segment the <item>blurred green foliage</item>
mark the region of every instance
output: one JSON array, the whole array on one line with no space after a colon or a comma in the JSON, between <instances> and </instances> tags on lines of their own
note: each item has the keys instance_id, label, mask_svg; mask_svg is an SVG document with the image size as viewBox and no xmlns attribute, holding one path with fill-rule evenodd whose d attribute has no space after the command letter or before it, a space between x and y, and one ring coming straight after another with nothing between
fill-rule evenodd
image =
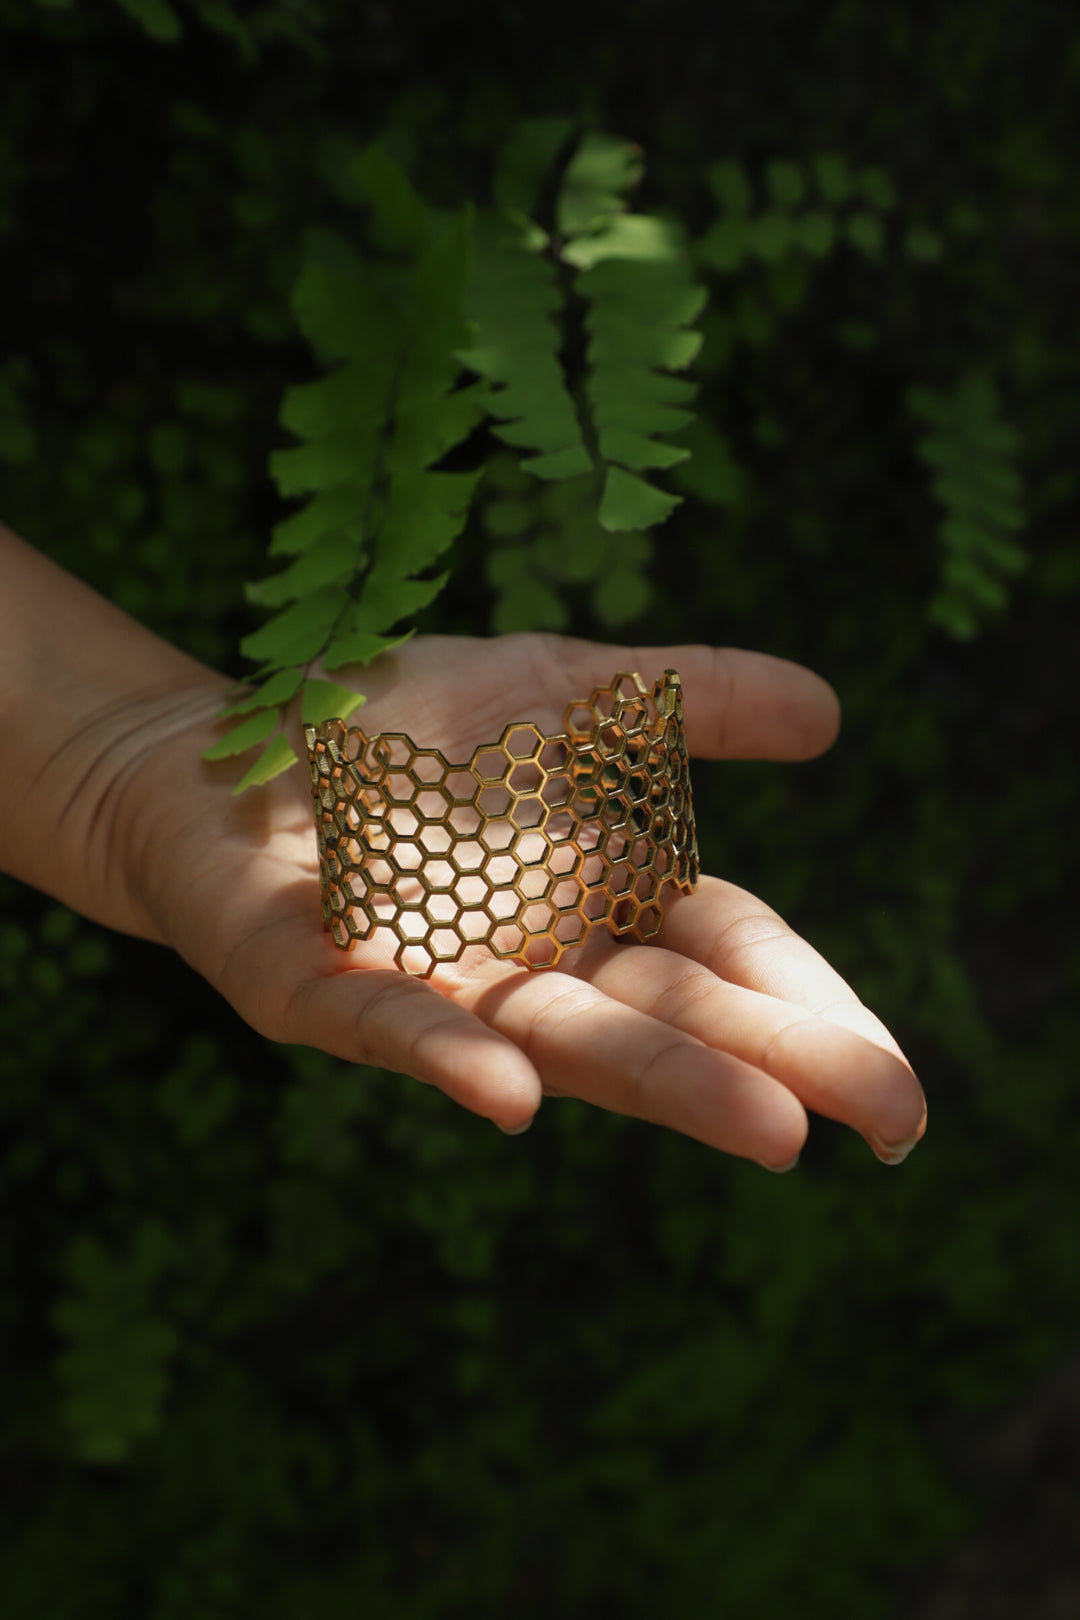
<instances>
[{"instance_id":1,"label":"blurred green foliage","mask_svg":"<svg viewBox=\"0 0 1080 1620\"><path fill-rule=\"evenodd\" d=\"M356 218L341 155L378 136L436 209L490 193L496 155L523 114L566 117L639 139L648 159L641 207L684 225L709 288L691 458L666 476L687 499L653 541L613 534L637 586L609 602L581 532L570 483L528 491L512 461L497 464L422 628L483 633L517 588L505 560L522 534L563 626L575 634L756 646L818 667L842 694L846 731L832 756L809 767L697 766L695 792L705 866L761 894L829 956L898 1033L931 1094L931 1133L900 1172L884 1171L858 1141L819 1121L800 1170L779 1180L652 1128L553 1101L518 1142L408 1081L259 1041L178 962L7 884L0 891L0 1326L5 1381L0 1589L12 1620L227 1620L309 1614L439 1620L485 1614L888 1615L896 1571L956 1535L972 1511L952 1482L943 1433L1011 1393L1080 1329L1075 884L1077 666L1076 301L1079 48L1065 7L952 0L917 30L903 5L735 6L704 27L690 8L637 0L611 36L558 5L538 21L510 4L426 25L377 4L0 2L0 244L15 293L0 306L0 485L3 519L164 635L227 670L251 624L242 593L283 510L266 473L282 395L312 370L289 300L304 261Z\"/></svg>"}]
</instances>

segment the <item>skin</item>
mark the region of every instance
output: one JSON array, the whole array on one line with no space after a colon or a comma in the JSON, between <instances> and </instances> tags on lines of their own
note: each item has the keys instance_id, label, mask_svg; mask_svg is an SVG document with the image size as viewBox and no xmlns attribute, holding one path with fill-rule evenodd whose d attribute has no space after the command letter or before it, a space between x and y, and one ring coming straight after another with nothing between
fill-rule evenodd
<instances>
[{"instance_id":1,"label":"skin","mask_svg":"<svg viewBox=\"0 0 1080 1620\"><path fill-rule=\"evenodd\" d=\"M0 867L100 923L172 947L255 1029L274 1041L316 1046L350 1062L382 1066L437 1087L456 1102L514 1133L529 1125L545 1095L572 1097L662 1125L773 1169L788 1168L806 1141L809 1110L851 1126L886 1163L899 1163L925 1130L924 1094L893 1038L836 972L762 901L719 878L705 876L690 897L665 888L663 929L648 946L619 942L598 928L554 970L531 972L474 948L424 982L397 971L381 936L341 953L322 926L309 785L301 768L237 798L231 792L253 756L212 764L199 757L224 729L213 717L231 683L156 637L0 525ZM809 760L833 744L840 708L831 687L807 669L763 654L702 646L621 647L545 635L514 635L490 639L417 637L363 669L334 672L369 698L353 720L368 732L399 731L457 761L519 718L558 731L565 705L624 670L639 670L648 682L672 666L683 680L688 748L695 759ZM290 712L287 728L303 757L300 717Z\"/></svg>"}]
</instances>

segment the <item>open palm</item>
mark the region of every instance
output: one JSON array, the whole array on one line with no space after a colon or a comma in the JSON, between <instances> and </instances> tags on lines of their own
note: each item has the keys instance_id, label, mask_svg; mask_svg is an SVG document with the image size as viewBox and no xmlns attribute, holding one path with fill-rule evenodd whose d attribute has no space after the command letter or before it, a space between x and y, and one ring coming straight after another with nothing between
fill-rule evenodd
<instances>
[{"instance_id":1,"label":"open palm","mask_svg":"<svg viewBox=\"0 0 1080 1620\"><path fill-rule=\"evenodd\" d=\"M161 936L218 989L253 1027L273 1040L316 1046L347 1060L384 1066L437 1086L455 1101L513 1131L530 1122L544 1095L569 1096L669 1126L719 1148L782 1169L796 1157L806 1136L808 1109L852 1125L888 1161L895 1162L922 1132L926 1114L921 1090L892 1038L833 969L760 901L729 883L705 876L692 896L665 889L661 935L647 946L618 940L597 928L554 969L531 971L476 947L423 982L396 970L381 934L343 954L322 927L311 801L306 773L293 770L263 789L232 797L242 764L204 764L198 757L208 738L204 727L180 732L151 752L132 787L138 809L140 898ZM666 666L678 669L683 684L688 748L696 758L808 759L831 745L839 714L832 690L807 670L764 655L699 647L621 648L542 634L493 638L421 637L386 655L354 680L369 698L360 718L367 733L402 731L453 760L465 758L517 719L557 732L566 704L631 668L651 682Z\"/></svg>"}]
</instances>

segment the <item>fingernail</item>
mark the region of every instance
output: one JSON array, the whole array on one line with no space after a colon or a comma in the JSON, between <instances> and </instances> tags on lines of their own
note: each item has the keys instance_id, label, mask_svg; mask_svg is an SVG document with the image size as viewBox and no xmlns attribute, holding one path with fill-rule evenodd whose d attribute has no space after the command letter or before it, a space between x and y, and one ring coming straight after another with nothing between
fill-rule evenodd
<instances>
[{"instance_id":1,"label":"fingernail","mask_svg":"<svg viewBox=\"0 0 1080 1620\"><path fill-rule=\"evenodd\" d=\"M886 1143L872 1133L868 1133L867 1140L880 1162L892 1166L898 1165L904 1161L920 1139L916 1136L902 1143Z\"/></svg>"},{"instance_id":2,"label":"fingernail","mask_svg":"<svg viewBox=\"0 0 1080 1620\"><path fill-rule=\"evenodd\" d=\"M782 1174L792 1170L796 1167L799 1162L801 1154L797 1154L788 1162L781 1165L770 1165L762 1161L758 1161L762 1168L774 1174Z\"/></svg>"},{"instance_id":3,"label":"fingernail","mask_svg":"<svg viewBox=\"0 0 1080 1620\"><path fill-rule=\"evenodd\" d=\"M533 1118L531 1118L519 1126L513 1127L504 1127L496 1121L497 1127L503 1134L510 1136L517 1136L522 1134L528 1130L533 1123Z\"/></svg>"}]
</instances>

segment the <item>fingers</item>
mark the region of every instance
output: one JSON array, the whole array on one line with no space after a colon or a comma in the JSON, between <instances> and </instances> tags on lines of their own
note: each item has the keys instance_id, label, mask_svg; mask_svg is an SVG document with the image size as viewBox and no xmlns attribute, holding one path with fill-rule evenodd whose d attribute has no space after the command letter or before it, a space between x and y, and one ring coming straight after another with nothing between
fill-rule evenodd
<instances>
[{"instance_id":1,"label":"fingers","mask_svg":"<svg viewBox=\"0 0 1080 1620\"><path fill-rule=\"evenodd\" d=\"M618 669L638 670L649 683L669 667L677 669L683 685L687 743L690 754L700 758L802 760L817 756L833 745L840 726L840 706L834 690L823 679L800 665L761 653L701 645L623 648L553 637L560 645L557 673L561 689L587 696L590 689L608 684Z\"/></svg>"},{"instance_id":2,"label":"fingers","mask_svg":"<svg viewBox=\"0 0 1080 1620\"><path fill-rule=\"evenodd\" d=\"M425 982L388 967L354 966L322 935L302 959L293 942L295 968L285 984L268 959L258 977L263 1005L258 1013L243 1005L247 998L235 988L229 997L241 1013L272 1039L315 1047L347 1061L386 1068L439 1088L462 1106L512 1131L531 1120L543 1097L540 1077L530 1059L507 1038Z\"/></svg>"},{"instance_id":3,"label":"fingers","mask_svg":"<svg viewBox=\"0 0 1080 1620\"><path fill-rule=\"evenodd\" d=\"M735 886L704 876L695 895L670 899L655 956L662 959L650 965L605 963L593 980L615 994L632 994L634 1004L668 1018L703 1040L717 1041L787 1084L808 1108L858 1129L886 1162L899 1162L925 1131L926 1109L923 1092L894 1039L834 969L762 902Z\"/></svg>"},{"instance_id":4,"label":"fingers","mask_svg":"<svg viewBox=\"0 0 1080 1620\"><path fill-rule=\"evenodd\" d=\"M673 1128L718 1149L780 1169L788 1167L806 1140L807 1122L804 1107L787 1087L736 1055L717 1050L688 1033L610 997L595 986L564 974L518 971L486 983L462 984L458 989L484 1021L526 1053L542 1077L548 1094L575 1097L600 1107Z\"/></svg>"}]
</instances>

